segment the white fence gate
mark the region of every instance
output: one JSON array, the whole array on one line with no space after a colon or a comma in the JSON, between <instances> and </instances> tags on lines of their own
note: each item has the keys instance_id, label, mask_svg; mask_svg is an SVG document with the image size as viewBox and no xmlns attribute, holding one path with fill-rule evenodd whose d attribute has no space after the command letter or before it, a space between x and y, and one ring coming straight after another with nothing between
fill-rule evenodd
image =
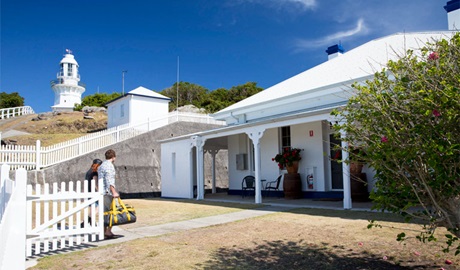
<instances>
[{"instance_id":1,"label":"white fence gate","mask_svg":"<svg viewBox=\"0 0 460 270\"><path fill-rule=\"evenodd\" d=\"M69 182L67 187L65 182L61 182L59 187L55 182L51 187L48 183L42 187L39 183L33 189L32 185L27 185L27 225L26 256L30 256L53 250L70 248L92 241L102 240L104 237L103 214L103 195L95 190L95 181L92 179L91 190L88 192L88 181L86 181ZM99 186L102 186L102 180L99 180ZM95 207L98 203L101 207Z\"/></svg>"},{"instance_id":2,"label":"white fence gate","mask_svg":"<svg viewBox=\"0 0 460 270\"><path fill-rule=\"evenodd\" d=\"M0 200L2 204L2 211L0 227L1 236L0 247L0 269L24 269L26 257L49 252L54 250L74 248L92 241L102 240L104 236L103 215L103 195L96 191L94 179L91 185L91 190L88 191L88 181L81 181L57 184L57 183L41 185L26 185L27 175L25 169L18 169L14 182L3 175L8 175L9 165L3 165L1 177L2 181L2 196ZM98 184L102 187L102 178ZM96 207L97 203L101 207ZM4 202L5 198L9 198Z\"/></svg>"}]
</instances>

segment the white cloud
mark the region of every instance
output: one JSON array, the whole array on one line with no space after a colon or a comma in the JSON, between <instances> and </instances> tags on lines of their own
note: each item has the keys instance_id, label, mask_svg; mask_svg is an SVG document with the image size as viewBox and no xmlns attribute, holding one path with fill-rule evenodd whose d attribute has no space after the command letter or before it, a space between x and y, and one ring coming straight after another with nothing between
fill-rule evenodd
<instances>
[{"instance_id":1,"label":"white cloud","mask_svg":"<svg viewBox=\"0 0 460 270\"><path fill-rule=\"evenodd\" d=\"M277 2L285 2L297 4L304 8L305 9L311 9L315 8L317 4L316 1L316 0L281 0L274 0Z\"/></svg>"},{"instance_id":2,"label":"white cloud","mask_svg":"<svg viewBox=\"0 0 460 270\"><path fill-rule=\"evenodd\" d=\"M242 4L243 3L251 3L268 6L268 7L276 9L286 9L299 8L303 11L311 9L314 9L317 5L317 0L238 0L238 3Z\"/></svg>"},{"instance_id":3,"label":"white cloud","mask_svg":"<svg viewBox=\"0 0 460 270\"><path fill-rule=\"evenodd\" d=\"M312 48L323 47L333 45L339 42L352 37L355 36L364 34L368 32L368 30L365 24L363 18L359 19L355 28L345 31L340 31L336 33L317 39L300 39L296 40L294 46L297 51L302 51L306 49Z\"/></svg>"}]
</instances>

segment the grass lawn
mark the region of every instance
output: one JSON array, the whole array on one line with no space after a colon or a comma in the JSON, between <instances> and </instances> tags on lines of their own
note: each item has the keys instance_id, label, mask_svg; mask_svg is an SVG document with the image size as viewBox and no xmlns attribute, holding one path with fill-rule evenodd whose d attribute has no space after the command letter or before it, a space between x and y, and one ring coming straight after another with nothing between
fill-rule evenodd
<instances>
[{"instance_id":1,"label":"grass lawn","mask_svg":"<svg viewBox=\"0 0 460 270\"><path fill-rule=\"evenodd\" d=\"M422 244L412 238L402 244L395 240L396 234L404 231L415 234L420 225L403 223L398 217L388 214L366 212L313 209L304 208L262 216L230 223L154 237L148 237L131 241L64 254L45 257L32 269L332 269L442 269L460 269L460 259L450 254L445 254L440 251L441 243ZM254 207L254 205L232 204L189 201L176 201L157 199L150 200L126 200L126 203L134 205L137 209L139 218L144 223L136 225L158 224L216 214L242 210ZM369 219L379 220L383 228L366 229ZM450 265L445 264L447 258L454 263ZM129 230L128 226L123 227Z\"/></svg>"}]
</instances>

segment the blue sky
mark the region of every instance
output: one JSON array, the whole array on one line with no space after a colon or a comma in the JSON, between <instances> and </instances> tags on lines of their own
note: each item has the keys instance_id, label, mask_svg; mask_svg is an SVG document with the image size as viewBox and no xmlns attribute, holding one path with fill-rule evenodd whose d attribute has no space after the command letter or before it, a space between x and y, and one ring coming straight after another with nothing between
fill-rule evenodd
<instances>
[{"instance_id":1,"label":"blue sky","mask_svg":"<svg viewBox=\"0 0 460 270\"><path fill-rule=\"evenodd\" d=\"M83 96L100 92L110 93L122 90L122 71L127 70L125 77L125 92L141 86L157 91L174 85L177 77L177 57L180 59L180 80L198 84L212 90L222 87L227 88L253 81L263 88L267 88L327 60L326 47L340 42L345 50L350 50L370 40L398 32L408 32L447 29L447 16L443 7L447 1L435 0L233 0L85 0L71 1L1 0L0 81L0 92L18 92L36 112L50 111L54 101L54 94L50 87L50 81L56 78L60 62L67 48L72 50L80 66L81 81L87 85Z\"/></svg>"}]
</instances>

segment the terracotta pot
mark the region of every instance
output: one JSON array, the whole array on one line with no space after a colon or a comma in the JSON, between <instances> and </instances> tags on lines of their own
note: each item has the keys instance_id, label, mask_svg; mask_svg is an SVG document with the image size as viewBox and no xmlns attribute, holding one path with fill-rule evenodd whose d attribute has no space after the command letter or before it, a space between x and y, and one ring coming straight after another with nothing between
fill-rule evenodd
<instances>
[{"instance_id":1,"label":"terracotta pot","mask_svg":"<svg viewBox=\"0 0 460 270\"><path fill-rule=\"evenodd\" d=\"M355 174L360 174L362 171L364 163L363 165L363 163L355 162L351 162L350 165L350 173Z\"/></svg>"},{"instance_id":2,"label":"terracotta pot","mask_svg":"<svg viewBox=\"0 0 460 270\"><path fill-rule=\"evenodd\" d=\"M286 165L286 167L288 174L296 174L298 172L299 162L300 161L294 161L292 165L293 166Z\"/></svg>"},{"instance_id":3,"label":"terracotta pot","mask_svg":"<svg viewBox=\"0 0 460 270\"><path fill-rule=\"evenodd\" d=\"M301 174L295 173L291 174L286 174L284 175L283 186L284 195L285 199L299 199L303 197L302 190L302 185L300 175Z\"/></svg>"}]
</instances>

